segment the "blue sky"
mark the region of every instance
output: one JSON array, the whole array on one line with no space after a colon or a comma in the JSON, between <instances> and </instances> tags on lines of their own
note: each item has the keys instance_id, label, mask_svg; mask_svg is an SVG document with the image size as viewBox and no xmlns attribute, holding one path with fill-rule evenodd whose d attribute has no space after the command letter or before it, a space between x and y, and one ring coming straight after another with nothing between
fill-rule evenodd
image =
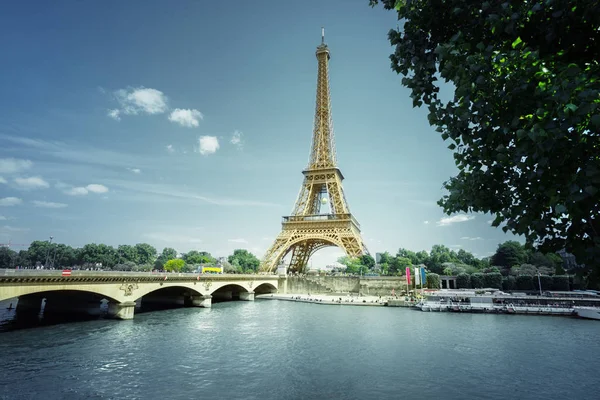
<instances>
[{"instance_id":1,"label":"blue sky","mask_svg":"<svg viewBox=\"0 0 600 400\"><path fill-rule=\"evenodd\" d=\"M368 7L368 0L215 2L178 0L168 1L86 2L64 1L4 4L0 19L0 45L4 55L0 71L0 243L26 244L53 235L56 241L76 246L95 241L114 245L147 242L159 248L173 247L180 251L205 250L218 256L230 254L234 248L247 248L260 257L280 230L281 216L290 214L302 181L301 171L308 161L312 131L317 66L314 51L320 40L320 27L324 25L332 57L330 63L332 106L339 166L345 176L344 187L351 210L360 223L370 253L401 248L429 250L436 243L472 251L480 257L490 255L501 241L514 238L489 225L490 215L445 216L435 203L442 195L441 183L457 172L450 149L427 123L426 110L412 109L410 94L390 67L387 31L396 25L395 13ZM341 255L337 248L322 250L313 257L314 264L329 262Z\"/></svg>"}]
</instances>

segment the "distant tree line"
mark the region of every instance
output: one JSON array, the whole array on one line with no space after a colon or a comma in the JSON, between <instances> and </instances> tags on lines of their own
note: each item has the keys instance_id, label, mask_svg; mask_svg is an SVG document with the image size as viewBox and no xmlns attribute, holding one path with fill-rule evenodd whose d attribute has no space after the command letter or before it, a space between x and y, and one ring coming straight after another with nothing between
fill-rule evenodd
<instances>
[{"instance_id":1,"label":"distant tree line","mask_svg":"<svg viewBox=\"0 0 600 400\"><path fill-rule=\"evenodd\" d=\"M0 248L0 268L32 268L59 269L66 268L111 270L120 271L150 271L154 270L163 271L190 272L201 266L222 266L227 273L248 273L257 272L260 262L249 250L237 249L225 259L218 260L209 253L204 251L193 250L178 256L178 252L174 249L169 247L165 248L159 253L155 247L146 243L139 243L135 245L120 245L115 247L104 244L91 243L77 249L65 244L51 243L47 241L33 241L27 250L21 250L17 252L7 247Z\"/></svg>"},{"instance_id":2,"label":"distant tree line","mask_svg":"<svg viewBox=\"0 0 600 400\"><path fill-rule=\"evenodd\" d=\"M578 268L566 271L564 261L560 255L553 253L543 253L529 249L515 241L507 241L500 244L492 256L479 259L469 252L463 249L455 251L443 245L434 245L429 253L423 250L416 252L402 248L393 256L389 252L381 253L378 265L369 254L358 258L340 257L337 261L345 266L347 273L364 275L371 273L392 276L404 275L407 267L424 266L430 276L426 285L439 288L439 275L457 276L457 284L459 288L481 288L488 287L509 290L538 290L538 272L543 289L566 290L577 288L598 288L598 283L591 279L590 268Z\"/></svg>"}]
</instances>

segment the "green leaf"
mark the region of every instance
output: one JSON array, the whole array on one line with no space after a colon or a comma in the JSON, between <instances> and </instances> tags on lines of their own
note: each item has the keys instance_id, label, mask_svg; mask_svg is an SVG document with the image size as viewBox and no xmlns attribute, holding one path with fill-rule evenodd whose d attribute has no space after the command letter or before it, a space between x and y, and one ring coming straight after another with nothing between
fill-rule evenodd
<instances>
[{"instance_id":1,"label":"green leaf","mask_svg":"<svg viewBox=\"0 0 600 400\"><path fill-rule=\"evenodd\" d=\"M574 104L570 103L566 105L564 111L567 112L567 110L572 111L570 112L574 112L579 108Z\"/></svg>"},{"instance_id":2,"label":"green leaf","mask_svg":"<svg viewBox=\"0 0 600 400\"><path fill-rule=\"evenodd\" d=\"M591 117L590 122L593 125L597 128L600 128L600 114L596 114Z\"/></svg>"},{"instance_id":3,"label":"green leaf","mask_svg":"<svg viewBox=\"0 0 600 400\"><path fill-rule=\"evenodd\" d=\"M448 133L444 133L440 136L442 136L442 138L444 141L448 139L449 135Z\"/></svg>"},{"instance_id":4,"label":"green leaf","mask_svg":"<svg viewBox=\"0 0 600 400\"><path fill-rule=\"evenodd\" d=\"M512 48L515 49L518 45L522 43L522 40L519 36L512 44Z\"/></svg>"},{"instance_id":5,"label":"green leaf","mask_svg":"<svg viewBox=\"0 0 600 400\"><path fill-rule=\"evenodd\" d=\"M448 147L448 149L453 150L455 150L456 146L455 144L450 144Z\"/></svg>"}]
</instances>

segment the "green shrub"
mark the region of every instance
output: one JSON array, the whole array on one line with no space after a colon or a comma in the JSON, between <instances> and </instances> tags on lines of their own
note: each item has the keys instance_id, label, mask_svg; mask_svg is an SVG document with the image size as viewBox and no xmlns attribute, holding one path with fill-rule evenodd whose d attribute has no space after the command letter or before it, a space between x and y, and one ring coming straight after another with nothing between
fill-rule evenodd
<instances>
[{"instance_id":1,"label":"green shrub","mask_svg":"<svg viewBox=\"0 0 600 400\"><path fill-rule=\"evenodd\" d=\"M516 280L514 276L507 276L509 277L504 277L502 283L502 290L507 291L511 291L516 289Z\"/></svg>"},{"instance_id":2,"label":"green shrub","mask_svg":"<svg viewBox=\"0 0 600 400\"><path fill-rule=\"evenodd\" d=\"M487 273L484 275L484 279L485 287L487 288L491 288L502 289L502 274L499 272L489 272L491 273Z\"/></svg>"},{"instance_id":3,"label":"green shrub","mask_svg":"<svg viewBox=\"0 0 600 400\"><path fill-rule=\"evenodd\" d=\"M537 282L540 282L542 287L542 291L545 291L552 290L553 284L553 279L551 276L545 275L540 275L538 280L538 276L535 276L531 279L533 279L533 285L535 290L539 290L539 283Z\"/></svg>"},{"instance_id":4,"label":"green shrub","mask_svg":"<svg viewBox=\"0 0 600 400\"><path fill-rule=\"evenodd\" d=\"M439 289L440 287L440 278L438 274L434 273L428 273L426 276L426 284L428 288L433 289Z\"/></svg>"},{"instance_id":5,"label":"green shrub","mask_svg":"<svg viewBox=\"0 0 600 400\"><path fill-rule=\"evenodd\" d=\"M552 290L561 291L569 291L570 289L569 280L569 276L565 275L556 275L552 277Z\"/></svg>"},{"instance_id":6,"label":"green shrub","mask_svg":"<svg viewBox=\"0 0 600 400\"><path fill-rule=\"evenodd\" d=\"M533 285L533 277L530 275L518 275L516 279L516 286L518 290L533 290L534 286Z\"/></svg>"},{"instance_id":7,"label":"green shrub","mask_svg":"<svg viewBox=\"0 0 600 400\"><path fill-rule=\"evenodd\" d=\"M485 281L484 274L480 273L476 273L471 275L471 284L472 288L484 288L485 286Z\"/></svg>"},{"instance_id":8,"label":"green shrub","mask_svg":"<svg viewBox=\"0 0 600 400\"><path fill-rule=\"evenodd\" d=\"M462 289L467 289L471 288L471 280L470 276L466 273L462 273L458 275L457 276L456 280L457 288Z\"/></svg>"}]
</instances>

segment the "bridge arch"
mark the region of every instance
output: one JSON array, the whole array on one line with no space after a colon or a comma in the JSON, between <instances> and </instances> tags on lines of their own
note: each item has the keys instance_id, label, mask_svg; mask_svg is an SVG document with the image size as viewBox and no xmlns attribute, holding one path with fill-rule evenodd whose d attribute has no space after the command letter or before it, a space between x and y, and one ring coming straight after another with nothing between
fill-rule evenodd
<instances>
[{"instance_id":1,"label":"bridge arch","mask_svg":"<svg viewBox=\"0 0 600 400\"><path fill-rule=\"evenodd\" d=\"M161 283L146 284L141 288L137 289L137 285L133 284L131 291L131 297L129 300L135 301L145 296L161 291L169 289L172 291L178 290L194 292L192 294L202 296L208 292L203 285L195 282L191 283L185 282L159 282Z\"/></svg>"},{"instance_id":2,"label":"bridge arch","mask_svg":"<svg viewBox=\"0 0 600 400\"><path fill-rule=\"evenodd\" d=\"M0 292L0 301L7 300L13 298L21 298L30 295L37 295L42 298L51 293L68 292L78 292L91 294L114 301L120 301L118 294L109 287L104 287L101 285L79 285L75 287L63 285L33 286L14 286L1 291Z\"/></svg>"},{"instance_id":3,"label":"bridge arch","mask_svg":"<svg viewBox=\"0 0 600 400\"><path fill-rule=\"evenodd\" d=\"M271 283L261 283L254 289L255 295L265 294L272 293L277 293L278 291L277 287Z\"/></svg>"}]
</instances>

